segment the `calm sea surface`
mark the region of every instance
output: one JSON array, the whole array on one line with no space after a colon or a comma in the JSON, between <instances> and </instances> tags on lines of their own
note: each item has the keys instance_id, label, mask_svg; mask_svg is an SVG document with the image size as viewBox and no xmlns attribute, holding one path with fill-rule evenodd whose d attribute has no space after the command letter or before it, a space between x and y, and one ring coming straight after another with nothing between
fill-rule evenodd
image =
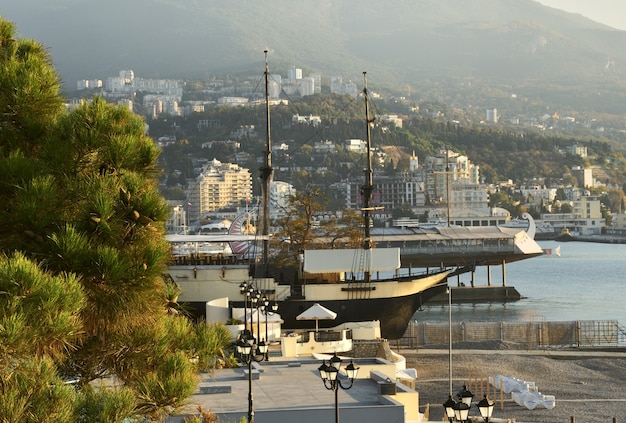
<instances>
[{"instance_id":1,"label":"calm sea surface","mask_svg":"<svg viewBox=\"0 0 626 423\"><path fill-rule=\"evenodd\" d=\"M543 249L552 249L552 254L508 264L506 268L507 274L507 286L515 287L524 298L517 302L481 304L452 304L452 321L561 321L584 320L618 320L622 325L626 325L626 245L574 242L558 243L553 241L539 242ZM425 306L423 311L417 311L413 318L419 321L441 322L448 320L448 309L447 304ZM475 285L487 285L487 272L485 267L479 267L475 275ZM501 266L491 267L492 285L501 285ZM461 281L470 286L471 274L461 275ZM553 251L559 245L561 250L561 257L556 256ZM449 284L456 285L457 281L454 277Z\"/></svg>"}]
</instances>

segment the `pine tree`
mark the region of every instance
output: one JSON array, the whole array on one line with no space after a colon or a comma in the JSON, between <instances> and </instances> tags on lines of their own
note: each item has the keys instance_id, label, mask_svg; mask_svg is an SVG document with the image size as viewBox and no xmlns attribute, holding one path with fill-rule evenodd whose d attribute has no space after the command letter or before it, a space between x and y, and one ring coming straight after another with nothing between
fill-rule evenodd
<instances>
[{"instance_id":1,"label":"pine tree","mask_svg":"<svg viewBox=\"0 0 626 423\"><path fill-rule=\"evenodd\" d=\"M17 422L76 421L118 422L139 414L157 418L176 409L195 390L197 370L189 359L221 349L227 340L215 327L216 347L210 352L195 344L196 330L186 318L168 312L167 287L164 277L169 250L164 237L164 224L169 209L158 191L156 165L159 151L145 132L145 122L124 107L112 106L99 97L66 113L59 83L47 51L35 41L14 39L14 26L0 17L0 420ZM114 389L94 389L92 382L103 377L118 382ZM78 390L63 381L69 378L82 389Z\"/></svg>"}]
</instances>

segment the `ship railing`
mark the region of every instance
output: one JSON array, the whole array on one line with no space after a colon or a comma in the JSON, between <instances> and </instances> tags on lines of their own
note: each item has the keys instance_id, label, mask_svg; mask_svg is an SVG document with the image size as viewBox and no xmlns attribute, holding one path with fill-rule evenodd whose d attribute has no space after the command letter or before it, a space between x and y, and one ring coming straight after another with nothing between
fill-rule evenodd
<instances>
[{"instance_id":1,"label":"ship railing","mask_svg":"<svg viewBox=\"0 0 626 423\"><path fill-rule=\"evenodd\" d=\"M509 253L515 251L515 245L455 245L437 244L430 246L421 246L401 247L401 255L412 254L422 254L445 253L459 253L457 254L465 253L465 254L474 252L493 253Z\"/></svg>"}]
</instances>

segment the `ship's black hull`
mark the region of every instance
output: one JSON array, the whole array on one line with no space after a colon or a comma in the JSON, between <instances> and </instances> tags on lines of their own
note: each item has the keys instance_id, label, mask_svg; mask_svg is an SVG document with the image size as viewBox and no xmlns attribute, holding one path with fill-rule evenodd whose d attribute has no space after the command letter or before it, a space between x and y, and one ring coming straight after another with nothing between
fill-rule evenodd
<instances>
[{"instance_id":1,"label":"ship's black hull","mask_svg":"<svg viewBox=\"0 0 626 423\"><path fill-rule=\"evenodd\" d=\"M348 322L371 321L376 320L380 321L381 337L388 339L398 339L403 336L414 313L424 304L437 295L445 292L446 284L441 284L417 293L399 297L320 301L299 299L289 299L278 302L278 311L284 323L282 325L283 330L296 329L314 329L316 324L314 320L297 320L297 316L316 303L320 304L338 314L334 320L321 320L317 322L319 328L329 328ZM201 302L182 303L192 317L199 318L205 314L205 303ZM243 308L244 302L233 302L232 306Z\"/></svg>"}]
</instances>

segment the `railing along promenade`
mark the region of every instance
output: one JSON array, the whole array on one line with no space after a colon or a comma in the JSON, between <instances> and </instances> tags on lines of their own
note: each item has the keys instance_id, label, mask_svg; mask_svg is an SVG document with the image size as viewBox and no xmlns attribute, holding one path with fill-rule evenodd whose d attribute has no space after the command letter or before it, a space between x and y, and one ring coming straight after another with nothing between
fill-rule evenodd
<instances>
[{"instance_id":1,"label":"railing along promenade","mask_svg":"<svg viewBox=\"0 0 626 423\"><path fill-rule=\"evenodd\" d=\"M516 345L520 349L555 348L607 348L626 347L626 328L614 320L595 320L587 321L546 322L542 321L514 322L452 322L452 343L473 343L489 341L497 341ZM392 343L400 348L407 348L414 349L436 345L447 345L449 341L450 328L448 323L411 322L402 338Z\"/></svg>"}]
</instances>

